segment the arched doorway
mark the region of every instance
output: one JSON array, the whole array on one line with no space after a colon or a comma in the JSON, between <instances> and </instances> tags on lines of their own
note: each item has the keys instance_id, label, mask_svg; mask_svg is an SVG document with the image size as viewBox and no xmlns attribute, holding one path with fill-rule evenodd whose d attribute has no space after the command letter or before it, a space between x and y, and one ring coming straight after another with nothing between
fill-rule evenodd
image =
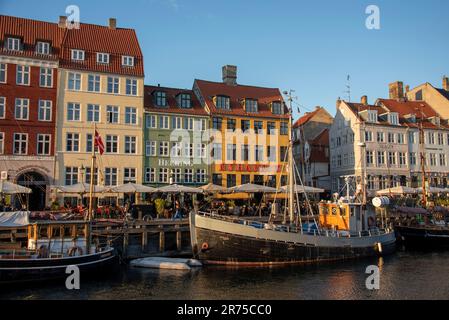
<instances>
[{"instance_id":1,"label":"arched doorway","mask_svg":"<svg viewBox=\"0 0 449 320\"><path fill-rule=\"evenodd\" d=\"M46 201L47 181L43 175L39 173L33 171L20 174L17 178L17 184L33 189L31 193L25 197L24 203L28 203L28 210L33 211L37 211L44 210L46 206Z\"/></svg>"}]
</instances>

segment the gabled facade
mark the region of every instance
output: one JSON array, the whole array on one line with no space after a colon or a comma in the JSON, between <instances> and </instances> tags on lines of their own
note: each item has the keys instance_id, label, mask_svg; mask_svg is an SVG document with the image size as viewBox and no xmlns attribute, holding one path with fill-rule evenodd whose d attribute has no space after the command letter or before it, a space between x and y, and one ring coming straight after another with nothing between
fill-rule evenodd
<instances>
[{"instance_id":1,"label":"gabled facade","mask_svg":"<svg viewBox=\"0 0 449 320\"><path fill-rule=\"evenodd\" d=\"M145 86L144 96L145 100L145 125L144 129L145 149L144 174L144 183L154 186L159 186L171 183L187 185L203 185L209 182L207 135L209 127L209 116L196 97L192 90L169 88L157 86Z\"/></svg>"},{"instance_id":2,"label":"gabled facade","mask_svg":"<svg viewBox=\"0 0 449 320\"><path fill-rule=\"evenodd\" d=\"M428 83L423 84L406 92L406 96L408 100L413 101L424 101L431 105L434 110L444 119L449 120L449 78L445 76L442 81L442 88L437 88Z\"/></svg>"}]
</instances>

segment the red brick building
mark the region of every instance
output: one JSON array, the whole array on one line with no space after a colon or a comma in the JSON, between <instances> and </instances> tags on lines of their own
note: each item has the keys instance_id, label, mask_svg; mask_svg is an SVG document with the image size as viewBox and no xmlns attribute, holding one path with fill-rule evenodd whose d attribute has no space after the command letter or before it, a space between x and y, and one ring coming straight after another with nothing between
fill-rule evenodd
<instances>
[{"instance_id":1,"label":"red brick building","mask_svg":"<svg viewBox=\"0 0 449 320\"><path fill-rule=\"evenodd\" d=\"M64 35L64 28L59 28L58 24L6 16L0 16L0 169L2 177L34 189L29 199L30 209L42 209L49 198L49 185L53 184L54 178L54 155L56 108L58 69L58 60L61 45Z\"/></svg>"}]
</instances>

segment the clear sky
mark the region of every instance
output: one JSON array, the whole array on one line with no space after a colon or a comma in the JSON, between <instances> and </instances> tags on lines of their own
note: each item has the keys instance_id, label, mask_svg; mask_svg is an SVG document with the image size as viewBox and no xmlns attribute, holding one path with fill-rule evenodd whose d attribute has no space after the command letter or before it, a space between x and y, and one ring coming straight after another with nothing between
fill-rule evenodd
<instances>
[{"instance_id":1,"label":"clear sky","mask_svg":"<svg viewBox=\"0 0 449 320\"><path fill-rule=\"evenodd\" d=\"M109 17L116 17L118 26L136 29L144 56L146 83L185 88L191 88L194 78L216 81L221 81L221 65L234 64L238 66L238 83L295 90L303 113L318 105L325 106L333 115L335 111L335 102L338 97L346 98L347 74L351 76L351 98L358 101L362 95L367 94L371 103L378 97L388 97L388 83L399 80L412 87L425 82L441 87L442 75L449 75L449 1L445 0L369 0L318 0L312 1L286 0L121 0L54 0L0 0L0 13L57 22L59 15L64 15L66 6L74 4L80 7L81 22L106 25ZM368 30L364 24L368 16L365 12L366 7L372 4L380 8L380 30Z\"/></svg>"}]
</instances>

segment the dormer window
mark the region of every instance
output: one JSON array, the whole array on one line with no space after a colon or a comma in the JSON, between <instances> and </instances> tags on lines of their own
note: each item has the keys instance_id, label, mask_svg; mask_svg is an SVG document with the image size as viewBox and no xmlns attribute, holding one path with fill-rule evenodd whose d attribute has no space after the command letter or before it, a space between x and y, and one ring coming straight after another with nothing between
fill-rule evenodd
<instances>
[{"instance_id":1,"label":"dormer window","mask_svg":"<svg viewBox=\"0 0 449 320\"><path fill-rule=\"evenodd\" d=\"M440 126L440 117L434 116L436 117L432 117L431 120L432 123L437 126Z\"/></svg>"},{"instance_id":2,"label":"dormer window","mask_svg":"<svg viewBox=\"0 0 449 320\"><path fill-rule=\"evenodd\" d=\"M245 99L245 108L246 112L249 112L254 113L258 112L258 104L257 100L253 99Z\"/></svg>"},{"instance_id":3,"label":"dormer window","mask_svg":"<svg viewBox=\"0 0 449 320\"><path fill-rule=\"evenodd\" d=\"M44 55L49 55L50 53L50 43L48 42L38 41L36 45L36 53Z\"/></svg>"},{"instance_id":4,"label":"dormer window","mask_svg":"<svg viewBox=\"0 0 449 320\"><path fill-rule=\"evenodd\" d=\"M216 96L215 99L215 103L216 107L220 109L224 109L229 110L230 108L230 98L226 96Z\"/></svg>"},{"instance_id":5,"label":"dormer window","mask_svg":"<svg viewBox=\"0 0 449 320\"><path fill-rule=\"evenodd\" d=\"M177 98L178 106L181 108L191 108L191 98L190 94L184 93L182 93L177 96Z\"/></svg>"},{"instance_id":6,"label":"dormer window","mask_svg":"<svg viewBox=\"0 0 449 320\"><path fill-rule=\"evenodd\" d=\"M124 66L133 67L134 65L134 57L130 56L122 56L122 65Z\"/></svg>"},{"instance_id":7,"label":"dormer window","mask_svg":"<svg viewBox=\"0 0 449 320\"><path fill-rule=\"evenodd\" d=\"M163 91L156 91L154 94L155 102L156 106L163 107L167 106L166 105L166 93Z\"/></svg>"},{"instance_id":8,"label":"dormer window","mask_svg":"<svg viewBox=\"0 0 449 320\"><path fill-rule=\"evenodd\" d=\"M408 114L403 117L407 120L407 121L412 123L416 123L416 115L414 114Z\"/></svg>"},{"instance_id":9,"label":"dormer window","mask_svg":"<svg viewBox=\"0 0 449 320\"><path fill-rule=\"evenodd\" d=\"M109 62L109 54L107 53L97 53L97 63L108 64Z\"/></svg>"},{"instance_id":10,"label":"dormer window","mask_svg":"<svg viewBox=\"0 0 449 320\"><path fill-rule=\"evenodd\" d=\"M378 121L378 119L377 110L368 110L368 122L373 123L377 123Z\"/></svg>"},{"instance_id":11,"label":"dormer window","mask_svg":"<svg viewBox=\"0 0 449 320\"><path fill-rule=\"evenodd\" d=\"M281 102L277 101L274 102L273 101L271 106L272 112L273 114L277 114L279 115L283 114L282 110L282 106Z\"/></svg>"},{"instance_id":12,"label":"dormer window","mask_svg":"<svg viewBox=\"0 0 449 320\"><path fill-rule=\"evenodd\" d=\"M71 59L75 61L84 61L85 54L86 53L82 50L73 49L72 51L71 49Z\"/></svg>"},{"instance_id":13,"label":"dormer window","mask_svg":"<svg viewBox=\"0 0 449 320\"><path fill-rule=\"evenodd\" d=\"M8 50L17 51L21 50L21 41L19 38L9 37L8 39L7 37L6 48Z\"/></svg>"},{"instance_id":14,"label":"dormer window","mask_svg":"<svg viewBox=\"0 0 449 320\"><path fill-rule=\"evenodd\" d=\"M399 118L398 113L394 112L393 113L389 113L388 116L388 122L392 125L399 125Z\"/></svg>"}]
</instances>

